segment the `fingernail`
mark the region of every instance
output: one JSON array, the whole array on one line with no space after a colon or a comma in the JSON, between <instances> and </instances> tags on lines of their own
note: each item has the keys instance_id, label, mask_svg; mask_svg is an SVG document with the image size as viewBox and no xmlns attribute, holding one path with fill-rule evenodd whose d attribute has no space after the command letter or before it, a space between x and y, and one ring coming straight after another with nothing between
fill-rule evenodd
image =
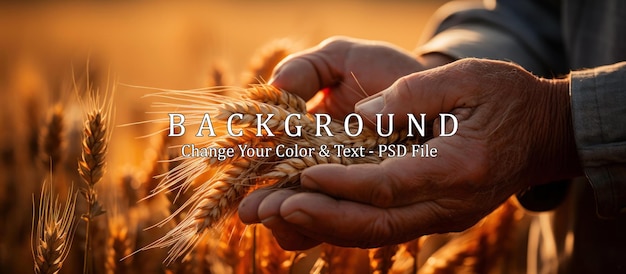
<instances>
[{"instance_id":1,"label":"fingernail","mask_svg":"<svg viewBox=\"0 0 626 274\"><path fill-rule=\"evenodd\" d=\"M355 111L358 113L373 117L376 114L381 112L385 104L382 94L384 91L358 102L355 106Z\"/></svg>"},{"instance_id":2,"label":"fingernail","mask_svg":"<svg viewBox=\"0 0 626 274\"><path fill-rule=\"evenodd\" d=\"M311 225L313 223L313 219L308 215L301 211L295 211L284 217L284 220L290 223L303 226Z\"/></svg>"}]
</instances>

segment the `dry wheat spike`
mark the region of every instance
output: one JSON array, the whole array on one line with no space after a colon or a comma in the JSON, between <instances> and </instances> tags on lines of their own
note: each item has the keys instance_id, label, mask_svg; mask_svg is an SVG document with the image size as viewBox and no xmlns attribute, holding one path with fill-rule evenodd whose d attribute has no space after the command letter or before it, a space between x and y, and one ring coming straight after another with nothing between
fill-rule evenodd
<instances>
[{"instance_id":1,"label":"dry wheat spike","mask_svg":"<svg viewBox=\"0 0 626 274\"><path fill-rule=\"evenodd\" d=\"M377 151L378 144L383 144L415 141L406 139L406 134L396 133L387 138L380 137L373 131L365 127L359 136L350 136L356 129L354 124L350 125L347 132L342 122L332 120L329 127L335 136L315 136L315 125L314 117L306 112L306 103L302 98L269 85L258 84L248 88L222 87L200 90L177 91L163 90L149 95L165 101L156 103L154 107L166 109L155 113L164 115L175 112L184 114L186 127L201 125L204 113L209 113L216 137L203 137L193 142L196 147L219 148L243 146L253 147L269 152L265 155L236 155L227 159L220 160L215 157L177 157L180 164L162 176L162 182L153 190L154 194L165 191L193 192L189 199L168 218L156 225L162 226L184 210L188 211L174 229L157 241L140 250L159 247L170 247L166 263L170 263L190 251L205 235L208 229L219 227L225 218L234 212L242 198L251 190L261 186L292 187L298 185L300 174L306 167L326 163L336 163L344 165L366 163L380 163L383 159L374 154L363 157L339 157L331 144L341 144L348 148L363 147L368 151ZM279 157L274 148L281 144L306 148L328 145L331 152L329 156L324 157L317 153L292 157ZM256 136L257 123L260 118L258 114L262 117L274 116L267 123L267 127L274 135ZM227 124L229 116L236 113L242 115L232 123L232 132L241 132L242 136L234 137L227 134ZM299 138L290 137L285 132L287 128L291 132L300 126L303 132ZM291 119L287 125L285 117L295 113L300 114L301 119ZM166 117L152 122L169 122Z\"/></svg>"},{"instance_id":2,"label":"dry wheat spike","mask_svg":"<svg viewBox=\"0 0 626 274\"><path fill-rule=\"evenodd\" d=\"M108 236L106 242L106 259L104 263L104 268L106 273L128 273L132 266L132 260L122 260L120 259L128 255L132 252L133 240L129 234L129 225L127 220L122 215L116 214L117 215L112 214L107 218L108 226Z\"/></svg>"},{"instance_id":3,"label":"dry wheat spike","mask_svg":"<svg viewBox=\"0 0 626 274\"><path fill-rule=\"evenodd\" d=\"M294 42L288 39L279 39L270 42L262 47L255 53L253 58L250 62L248 70L242 77L244 86L247 85L252 85L264 80L270 79L274 68L279 64L279 62L289 55L294 52L297 46Z\"/></svg>"},{"instance_id":4,"label":"dry wheat spike","mask_svg":"<svg viewBox=\"0 0 626 274\"><path fill-rule=\"evenodd\" d=\"M38 216L33 211L33 220L32 229L34 234L31 238L32 253L35 264L34 267L35 273L58 273L62 266L64 261L68 255L72 245L74 228L75 227L74 216L76 195L71 188L69 192L64 207L61 206L57 197L53 197L53 188L51 183L48 184L44 183L41 193ZM35 231L35 216L39 217L38 218ZM45 186L49 185L49 189Z\"/></svg>"},{"instance_id":5,"label":"dry wheat spike","mask_svg":"<svg viewBox=\"0 0 626 274\"><path fill-rule=\"evenodd\" d=\"M58 104L51 108L50 113L47 119L46 125L42 131L39 141L41 161L45 170L51 169L54 171L62 159L64 147L64 118L63 107Z\"/></svg>"},{"instance_id":6,"label":"dry wheat spike","mask_svg":"<svg viewBox=\"0 0 626 274\"><path fill-rule=\"evenodd\" d=\"M102 181L106 168L106 157L108 149L108 145L111 135L110 127L112 110L112 98L105 96L101 104L97 94L90 97L84 109L88 111L83 129L81 158L78 162L78 172L85 186L79 190L87 202L87 212L81 216L86 224L84 263L83 273L91 273L92 266L91 255L91 240L92 242L91 227L92 219L106 212L99 201L95 185Z\"/></svg>"}]
</instances>

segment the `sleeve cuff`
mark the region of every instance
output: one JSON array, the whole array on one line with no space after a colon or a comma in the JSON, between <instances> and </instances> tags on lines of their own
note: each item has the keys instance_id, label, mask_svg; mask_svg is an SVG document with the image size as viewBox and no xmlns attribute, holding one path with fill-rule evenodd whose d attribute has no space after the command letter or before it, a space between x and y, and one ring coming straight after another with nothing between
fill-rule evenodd
<instances>
[{"instance_id":1,"label":"sleeve cuff","mask_svg":"<svg viewBox=\"0 0 626 274\"><path fill-rule=\"evenodd\" d=\"M626 81L626 62L584 71L572 72L571 79L571 95L573 122L578 151L586 175L594 190L597 206L597 214L602 217L613 217L617 215L626 213L626 91L624 85Z\"/></svg>"},{"instance_id":2,"label":"sleeve cuff","mask_svg":"<svg viewBox=\"0 0 626 274\"><path fill-rule=\"evenodd\" d=\"M535 74L540 75L545 73L543 66L531 52L524 48L523 44L518 41L512 36L499 29L480 24L474 24L461 27L453 27L437 34L425 44L418 49L418 54L424 54L437 52L448 55L457 59L472 57L515 62Z\"/></svg>"}]
</instances>

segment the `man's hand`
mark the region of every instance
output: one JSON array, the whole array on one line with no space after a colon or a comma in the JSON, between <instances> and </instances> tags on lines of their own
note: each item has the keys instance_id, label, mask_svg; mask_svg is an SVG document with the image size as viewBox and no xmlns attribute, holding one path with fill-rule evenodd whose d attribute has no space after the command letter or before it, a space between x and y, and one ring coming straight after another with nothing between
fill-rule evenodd
<instances>
[{"instance_id":1,"label":"man's hand","mask_svg":"<svg viewBox=\"0 0 626 274\"><path fill-rule=\"evenodd\" d=\"M292 250L310 248L322 242L343 246L372 247L403 242L427 234L465 230L488 214L511 195L532 184L540 184L581 174L573 137L567 80L541 80L512 63L474 59L466 59L441 67L402 77L386 90L357 104L356 111L373 122L375 113L395 113L395 126L406 125L406 113L423 113L432 118L443 112L455 114L459 121L458 131L453 137L434 137L427 144L438 149L439 153L437 158L390 158L378 165L370 164L348 166L334 165L319 165L306 169L301 176L302 191L286 190L273 191L261 190L253 193L243 200L239 209L240 218L246 223L262 223L271 230L283 248ZM440 130L435 126L435 136Z\"/></svg>"},{"instance_id":2,"label":"man's hand","mask_svg":"<svg viewBox=\"0 0 626 274\"><path fill-rule=\"evenodd\" d=\"M309 112L318 113L327 113L336 118L341 118L354 111L354 104L359 101L389 86L400 77L438 65L451 62L451 58L441 55L433 54L425 58L417 58L410 53L390 44L382 42L355 39L344 37L334 37L326 40L316 47L287 58L278 65L270 82L274 86L296 94L307 100L317 96L309 105Z\"/></svg>"}]
</instances>

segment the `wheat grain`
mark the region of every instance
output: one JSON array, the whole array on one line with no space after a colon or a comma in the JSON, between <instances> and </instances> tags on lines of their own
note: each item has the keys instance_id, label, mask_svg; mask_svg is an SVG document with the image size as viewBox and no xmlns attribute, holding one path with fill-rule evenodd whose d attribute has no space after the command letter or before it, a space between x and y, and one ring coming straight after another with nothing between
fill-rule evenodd
<instances>
[{"instance_id":1,"label":"wheat grain","mask_svg":"<svg viewBox=\"0 0 626 274\"><path fill-rule=\"evenodd\" d=\"M298 96L270 85L254 84L247 89L247 93L244 94L244 99L248 99L257 101L269 104L283 108L289 112L296 113L306 113L306 102L302 98Z\"/></svg>"}]
</instances>

